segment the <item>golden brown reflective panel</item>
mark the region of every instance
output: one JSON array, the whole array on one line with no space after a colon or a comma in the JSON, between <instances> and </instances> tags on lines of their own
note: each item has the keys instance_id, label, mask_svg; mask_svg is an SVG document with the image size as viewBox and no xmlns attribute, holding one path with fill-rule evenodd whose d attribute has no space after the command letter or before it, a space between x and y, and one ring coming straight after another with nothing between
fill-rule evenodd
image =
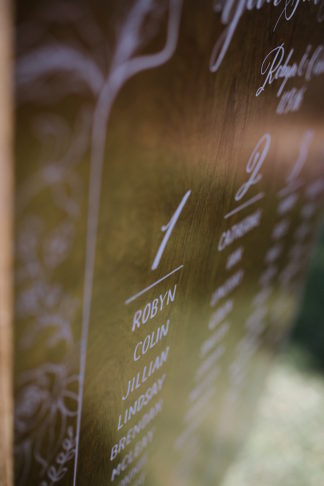
<instances>
[{"instance_id":1,"label":"golden brown reflective panel","mask_svg":"<svg viewBox=\"0 0 324 486\"><path fill-rule=\"evenodd\" d=\"M221 1L135 0L119 2L17 2L16 119L15 410L15 480L17 485L178 485L218 484L246 434L273 355L288 330L297 304L321 215L323 200L323 84L322 5L311 2L305 3Z\"/></svg>"}]
</instances>

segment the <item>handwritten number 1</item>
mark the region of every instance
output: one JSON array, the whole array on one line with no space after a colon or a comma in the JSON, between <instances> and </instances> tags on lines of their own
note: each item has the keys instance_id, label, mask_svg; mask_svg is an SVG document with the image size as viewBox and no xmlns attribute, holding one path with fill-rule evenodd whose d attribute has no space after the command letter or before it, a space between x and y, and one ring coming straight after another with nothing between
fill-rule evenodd
<instances>
[{"instance_id":1,"label":"handwritten number 1","mask_svg":"<svg viewBox=\"0 0 324 486\"><path fill-rule=\"evenodd\" d=\"M168 241L170 237L176 223L189 197L191 193L191 190L188 190L182 199L179 205L170 220L167 224L161 227L161 231L165 233L151 268L154 271L158 266Z\"/></svg>"}]
</instances>

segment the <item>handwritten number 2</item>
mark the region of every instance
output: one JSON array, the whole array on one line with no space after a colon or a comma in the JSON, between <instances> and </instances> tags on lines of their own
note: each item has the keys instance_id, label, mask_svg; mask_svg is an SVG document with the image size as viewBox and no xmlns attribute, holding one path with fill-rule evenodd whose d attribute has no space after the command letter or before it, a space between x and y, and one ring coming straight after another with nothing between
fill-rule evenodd
<instances>
[{"instance_id":1,"label":"handwritten number 2","mask_svg":"<svg viewBox=\"0 0 324 486\"><path fill-rule=\"evenodd\" d=\"M164 251L175 225L188 199L191 193L191 190L188 190L182 199L176 210L167 224L161 227L161 231L165 233L159 248L152 265L151 269L154 270L158 267L159 264Z\"/></svg>"}]
</instances>

